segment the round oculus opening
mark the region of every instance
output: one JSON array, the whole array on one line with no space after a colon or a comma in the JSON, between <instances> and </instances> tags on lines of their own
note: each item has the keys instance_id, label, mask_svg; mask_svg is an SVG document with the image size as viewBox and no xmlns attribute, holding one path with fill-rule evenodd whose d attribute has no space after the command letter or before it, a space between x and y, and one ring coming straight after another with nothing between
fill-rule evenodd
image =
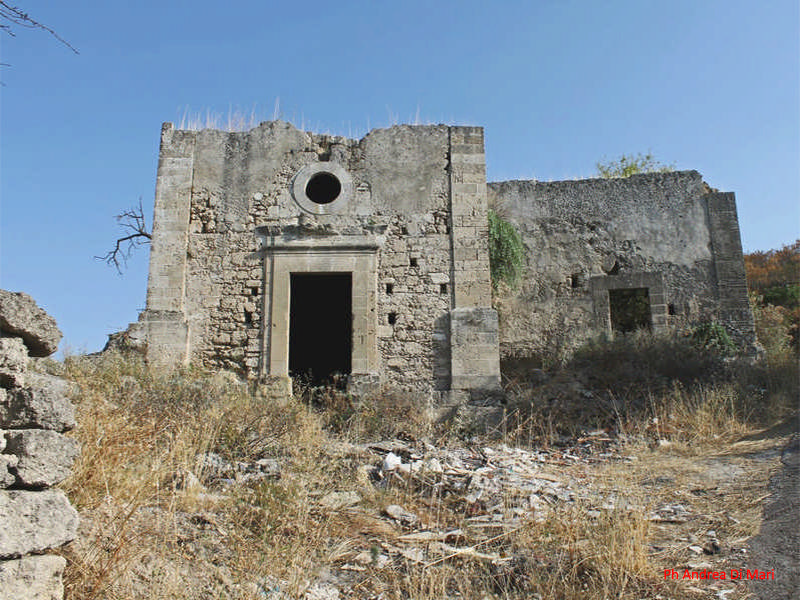
<instances>
[{"instance_id":1,"label":"round oculus opening","mask_svg":"<svg viewBox=\"0 0 800 600\"><path fill-rule=\"evenodd\" d=\"M314 174L309 180L305 189L306 196L313 202L317 204L328 204L337 199L341 192L342 188L341 182L336 176L328 172L322 171Z\"/></svg>"}]
</instances>

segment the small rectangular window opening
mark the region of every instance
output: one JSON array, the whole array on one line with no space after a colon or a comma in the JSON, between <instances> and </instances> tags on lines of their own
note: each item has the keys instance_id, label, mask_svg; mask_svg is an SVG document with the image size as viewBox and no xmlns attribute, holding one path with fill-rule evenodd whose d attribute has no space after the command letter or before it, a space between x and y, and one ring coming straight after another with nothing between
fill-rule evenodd
<instances>
[{"instance_id":1,"label":"small rectangular window opening","mask_svg":"<svg viewBox=\"0 0 800 600\"><path fill-rule=\"evenodd\" d=\"M259 293L259 288L257 287L251 287L250 290L251 295L253 296L257 296Z\"/></svg>"},{"instance_id":2,"label":"small rectangular window opening","mask_svg":"<svg viewBox=\"0 0 800 600\"><path fill-rule=\"evenodd\" d=\"M392 312L388 314L388 324L391 325L395 325L397 318L397 314L393 312Z\"/></svg>"},{"instance_id":3,"label":"small rectangular window opening","mask_svg":"<svg viewBox=\"0 0 800 600\"><path fill-rule=\"evenodd\" d=\"M441 283L439 286L439 293L442 294L447 294L448 292L448 287L447 283Z\"/></svg>"},{"instance_id":4,"label":"small rectangular window opening","mask_svg":"<svg viewBox=\"0 0 800 600\"><path fill-rule=\"evenodd\" d=\"M413 267L417 267L418 265L418 260L419 259L411 257L413 258L410 258L410 266Z\"/></svg>"},{"instance_id":5,"label":"small rectangular window opening","mask_svg":"<svg viewBox=\"0 0 800 600\"><path fill-rule=\"evenodd\" d=\"M674 316L676 313L675 305L671 303L669 304L668 305L668 313L670 316Z\"/></svg>"},{"instance_id":6,"label":"small rectangular window opening","mask_svg":"<svg viewBox=\"0 0 800 600\"><path fill-rule=\"evenodd\" d=\"M612 330L624 333L635 331L639 329L651 329L651 312L648 288L622 288L609 290L610 315Z\"/></svg>"},{"instance_id":7,"label":"small rectangular window opening","mask_svg":"<svg viewBox=\"0 0 800 600\"><path fill-rule=\"evenodd\" d=\"M249 326L252 326L253 322L253 313L250 311L245 310L244 313L245 324Z\"/></svg>"},{"instance_id":8,"label":"small rectangular window opening","mask_svg":"<svg viewBox=\"0 0 800 600\"><path fill-rule=\"evenodd\" d=\"M393 284L391 283L387 283L386 286L386 294L389 295L393 294Z\"/></svg>"},{"instance_id":9,"label":"small rectangular window opening","mask_svg":"<svg viewBox=\"0 0 800 600\"><path fill-rule=\"evenodd\" d=\"M581 287L582 282L581 280L581 276L579 273L575 273L571 275L571 287L574 289Z\"/></svg>"}]
</instances>

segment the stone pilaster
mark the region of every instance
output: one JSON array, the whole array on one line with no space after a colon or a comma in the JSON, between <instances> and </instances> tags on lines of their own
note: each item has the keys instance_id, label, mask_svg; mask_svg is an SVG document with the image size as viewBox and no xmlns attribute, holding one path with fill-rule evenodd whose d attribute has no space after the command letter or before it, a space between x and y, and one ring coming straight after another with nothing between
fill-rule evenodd
<instances>
[{"instance_id":1,"label":"stone pilaster","mask_svg":"<svg viewBox=\"0 0 800 600\"><path fill-rule=\"evenodd\" d=\"M729 330L737 344L748 353L755 353L755 329L752 312L749 303L746 276L734 193L715 192L707 195L709 224L716 277L719 321Z\"/></svg>"},{"instance_id":2,"label":"stone pilaster","mask_svg":"<svg viewBox=\"0 0 800 600\"><path fill-rule=\"evenodd\" d=\"M500 378L498 317L491 305L491 287L488 238L488 205L487 201L483 129L479 127L450 127L450 197L452 260L451 274L454 307L450 314L451 372L451 390L469 390L473 395L499 391Z\"/></svg>"},{"instance_id":3,"label":"stone pilaster","mask_svg":"<svg viewBox=\"0 0 800 600\"><path fill-rule=\"evenodd\" d=\"M193 132L176 130L170 122L162 126L161 145L156 188L146 311L140 320L147 331L146 336L148 341L147 358L151 364L173 366L188 362L188 329L185 313L185 285L189 221L195 141L196 137Z\"/></svg>"}]
</instances>

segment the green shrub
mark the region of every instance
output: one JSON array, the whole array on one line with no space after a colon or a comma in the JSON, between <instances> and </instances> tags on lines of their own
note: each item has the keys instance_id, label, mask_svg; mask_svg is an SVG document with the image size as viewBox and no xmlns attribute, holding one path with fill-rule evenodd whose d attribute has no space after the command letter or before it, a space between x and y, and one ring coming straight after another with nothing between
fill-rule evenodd
<instances>
[{"instance_id":1,"label":"green shrub","mask_svg":"<svg viewBox=\"0 0 800 600\"><path fill-rule=\"evenodd\" d=\"M763 291L763 303L785 307L789 309L797 307L800 303L800 285L794 284L788 284L771 287Z\"/></svg>"},{"instance_id":2,"label":"green shrub","mask_svg":"<svg viewBox=\"0 0 800 600\"><path fill-rule=\"evenodd\" d=\"M723 326L715 321L708 321L696 325L691 331L691 339L696 348L718 353L722 356L734 356L737 352L737 347Z\"/></svg>"},{"instance_id":3,"label":"green shrub","mask_svg":"<svg viewBox=\"0 0 800 600\"><path fill-rule=\"evenodd\" d=\"M488 211L489 229L489 247L490 265L492 285L495 290L501 282L512 288L516 288L519 282L525 262L525 247L521 236L514 225L504 219L495 211L491 209Z\"/></svg>"},{"instance_id":4,"label":"green shrub","mask_svg":"<svg viewBox=\"0 0 800 600\"><path fill-rule=\"evenodd\" d=\"M639 153L635 155L623 155L618 159L606 162L600 162L596 163L597 175L603 178L625 178L635 174L661 172L661 173L674 171L675 167L673 164L668 165L661 163L654 158L652 154L648 152L646 155Z\"/></svg>"}]
</instances>

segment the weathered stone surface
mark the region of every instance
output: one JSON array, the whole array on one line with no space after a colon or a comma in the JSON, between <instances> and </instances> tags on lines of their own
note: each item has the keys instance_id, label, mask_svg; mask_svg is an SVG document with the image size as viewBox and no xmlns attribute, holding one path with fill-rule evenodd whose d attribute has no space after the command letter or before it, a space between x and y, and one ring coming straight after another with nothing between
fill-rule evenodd
<instances>
[{"instance_id":1,"label":"weathered stone surface","mask_svg":"<svg viewBox=\"0 0 800 600\"><path fill-rule=\"evenodd\" d=\"M212 369L234 370L252 380L288 381L288 376L313 371L315 378L345 373L349 390L359 393L385 385L412 393L422 404L447 392L470 392L469 403L498 403L501 351L505 359L563 360L585 341L612 326L610 296L629 288L647 290L652 329L662 329L713 313L741 340L752 335L733 196L710 193L697 171L643 174L624 179L552 182L518 181L486 184L483 128L455 126L398 126L372 131L359 141L301 131L285 122L265 122L247 132L185 131L165 123L162 132L146 310L129 333L147 342L146 356L150 365L172 367L192 361ZM493 299L489 259L489 198L519 230L525 248L520 286ZM300 286L296 273L305 275L350 274L350 287ZM296 351L306 342L312 349L324 344L329 357L351 356L345 364L304 364L313 351ZM336 190L324 199L307 189L320 176ZM345 332L325 332L325 325L350 321ZM298 323L311 323L306 333L296 329ZM310 299L308 316L302 309L304 299ZM289 339L297 350L289 357Z\"/></svg>"},{"instance_id":2,"label":"weathered stone surface","mask_svg":"<svg viewBox=\"0 0 800 600\"><path fill-rule=\"evenodd\" d=\"M49 373L28 371L26 374L26 380L28 387L47 389L55 394L66 397L76 394L80 391L80 386L63 378L62 376ZM32 359L40 362L42 359ZM53 360L51 359L44 359L45 360Z\"/></svg>"},{"instance_id":3,"label":"weathered stone surface","mask_svg":"<svg viewBox=\"0 0 800 600\"><path fill-rule=\"evenodd\" d=\"M755 341L751 313L748 307L743 261L732 194L711 194L697 171L637 174L629 178L547 182L535 181L507 181L487 184L489 196L518 230L526 247L525 264L519 287L503 294L494 302L500 314L501 354L505 361L536 357L547 362L560 361L593 336L616 327L611 314L609 296L613 290L647 288L651 328L656 331L697 321L705 315L714 315L745 350Z\"/></svg>"},{"instance_id":4,"label":"weathered stone surface","mask_svg":"<svg viewBox=\"0 0 800 600\"><path fill-rule=\"evenodd\" d=\"M61 546L75 538L78 525L78 513L70 504L64 493L58 490L31 491L11 490L0 490L0 558L15 558L29 553L38 552Z\"/></svg>"},{"instance_id":5,"label":"weathered stone surface","mask_svg":"<svg viewBox=\"0 0 800 600\"><path fill-rule=\"evenodd\" d=\"M19 459L16 469L18 485L29 487L42 487L51 486L64 480L70 473L70 469L80 450L78 442L53 431L29 429L31 430L12 430L6 432L7 445L6 453L16 455Z\"/></svg>"},{"instance_id":6,"label":"weathered stone surface","mask_svg":"<svg viewBox=\"0 0 800 600\"><path fill-rule=\"evenodd\" d=\"M36 304L30 296L21 292L11 292L4 290L0 290L0 331L22 338L31 356L39 357L48 356L56 351L58 344L62 337L62 333L58 328L55 320Z\"/></svg>"},{"instance_id":7,"label":"weathered stone surface","mask_svg":"<svg viewBox=\"0 0 800 600\"><path fill-rule=\"evenodd\" d=\"M18 457L13 455L0 454L0 488L6 488L11 486L15 483L16 479L15 475L11 470L17 466L18 462ZM0 437L2 437L2 431L0 431Z\"/></svg>"},{"instance_id":8,"label":"weathered stone surface","mask_svg":"<svg viewBox=\"0 0 800 600\"><path fill-rule=\"evenodd\" d=\"M40 556L28 556L20 559L0 561L0 600L61 600L63 596L63 589L62 576L67 561L62 557L53 555L44 555Z\"/></svg>"},{"instance_id":9,"label":"weathered stone surface","mask_svg":"<svg viewBox=\"0 0 800 600\"><path fill-rule=\"evenodd\" d=\"M0 385L9 386L21 386L25 385L25 373L27 366L28 358L28 354L22 339L17 337L0 337Z\"/></svg>"},{"instance_id":10,"label":"weathered stone surface","mask_svg":"<svg viewBox=\"0 0 800 600\"><path fill-rule=\"evenodd\" d=\"M7 428L42 428L62 432L73 428L76 424L74 408L63 392L67 389L66 384L62 386L57 382L59 378L54 378L50 381L43 379L37 382L45 385L42 387L28 388L7 390L5 397L0 396L0 427Z\"/></svg>"}]
</instances>

